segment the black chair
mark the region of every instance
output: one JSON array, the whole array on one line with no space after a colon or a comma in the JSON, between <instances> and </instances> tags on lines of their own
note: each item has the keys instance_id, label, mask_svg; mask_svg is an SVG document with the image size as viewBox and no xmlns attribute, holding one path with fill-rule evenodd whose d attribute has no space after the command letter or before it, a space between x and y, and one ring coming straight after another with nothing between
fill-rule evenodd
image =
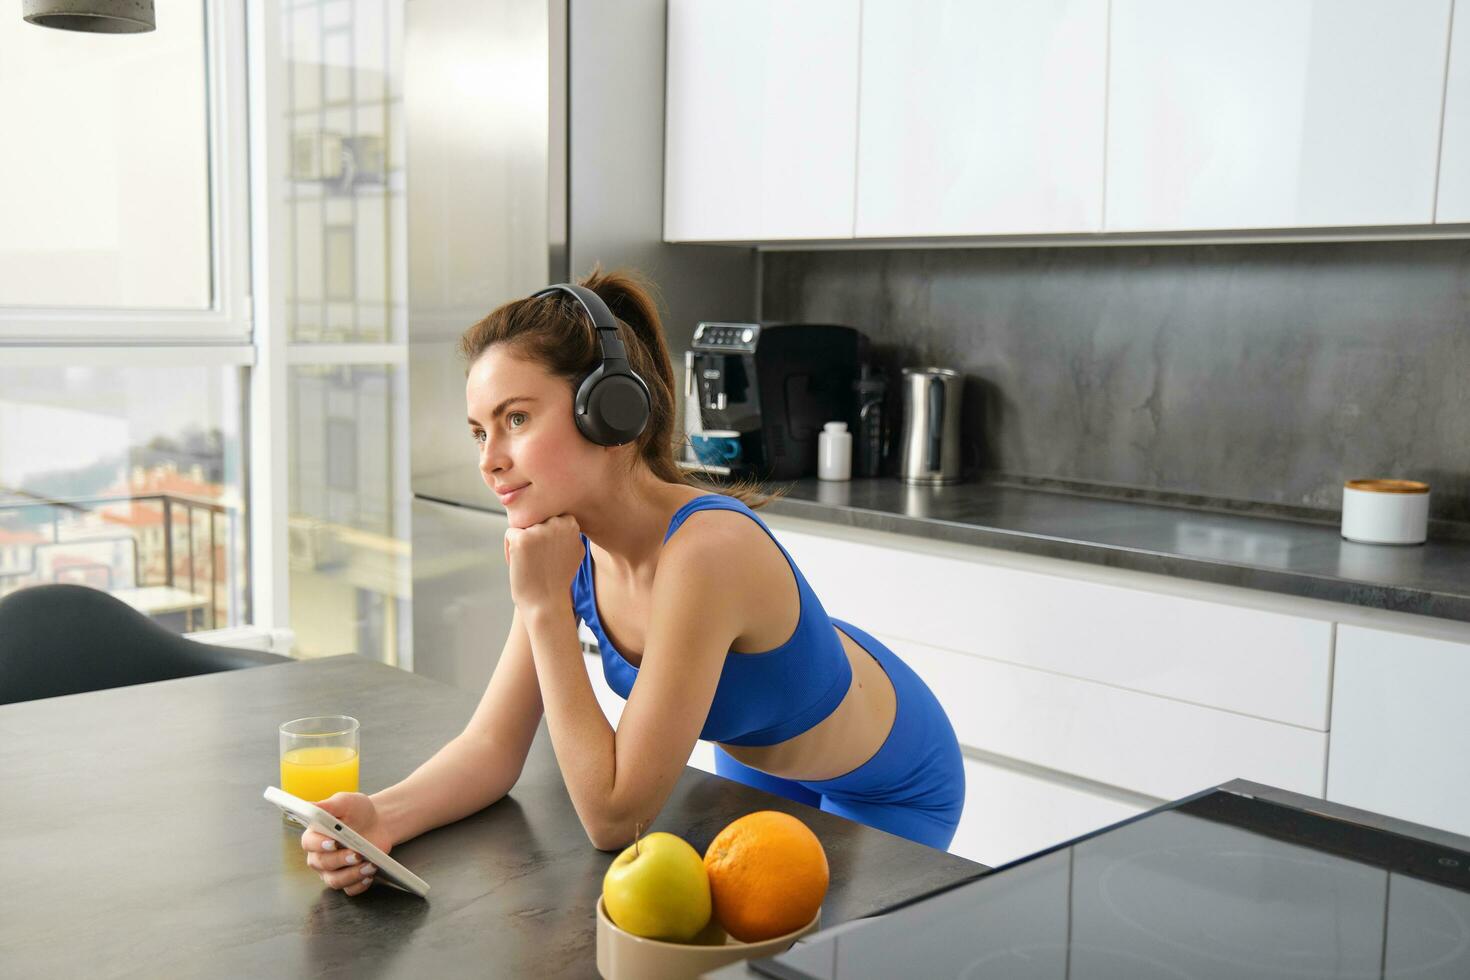
<instances>
[{"instance_id":1,"label":"black chair","mask_svg":"<svg viewBox=\"0 0 1470 980\"><path fill-rule=\"evenodd\" d=\"M10 703L290 661L281 655L200 643L175 634L105 591L77 585L54 584L23 588L0 599L0 705Z\"/></svg>"}]
</instances>

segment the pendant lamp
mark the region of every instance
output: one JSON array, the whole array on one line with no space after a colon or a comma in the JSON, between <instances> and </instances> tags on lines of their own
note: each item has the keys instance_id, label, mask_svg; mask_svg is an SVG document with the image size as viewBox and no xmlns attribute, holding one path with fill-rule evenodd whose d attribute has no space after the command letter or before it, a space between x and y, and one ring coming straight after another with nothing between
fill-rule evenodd
<instances>
[{"instance_id":1,"label":"pendant lamp","mask_svg":"<svg viewBox=\"0 0 1470 980\"><path fill-rule=\"evenodd\" d=\"M154 0L24 0L23 15L25 21L40 26L65 30L100 33L137 33L153 31L155 27Z\"/></svg>"}]
</instances>

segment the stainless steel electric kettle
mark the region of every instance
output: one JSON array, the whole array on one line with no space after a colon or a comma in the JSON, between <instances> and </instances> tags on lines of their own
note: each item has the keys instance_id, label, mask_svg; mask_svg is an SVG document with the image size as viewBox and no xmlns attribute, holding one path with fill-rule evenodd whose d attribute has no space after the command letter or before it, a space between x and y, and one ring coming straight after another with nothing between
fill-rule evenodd
<instances>
[{"instance_id":1,"label":"stainless steel electric kettle","mask_svg":"<svg viewBox=\"0 0 1470 980\"><path fill-rule=\"evenodd\" d=\"M899 477L904 482L914 484L941 484L958 482L961 478L960 411L964 376L953 370L935 367L902 369L905 416Z\"/></svg>"}]
</instances>

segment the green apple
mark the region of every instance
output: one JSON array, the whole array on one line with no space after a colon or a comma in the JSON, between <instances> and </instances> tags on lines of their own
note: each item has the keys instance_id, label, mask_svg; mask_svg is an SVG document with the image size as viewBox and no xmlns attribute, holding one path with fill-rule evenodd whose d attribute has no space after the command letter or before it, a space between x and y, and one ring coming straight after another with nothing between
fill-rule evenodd
<instances>
[{"instance_id":1,"label":"green apple","mask_svg":"<svg viewBox=\"0 0 1470 980\"><path fill-rule=\"evenodd\" d=\"M641 937L680 942L689 942L709 923L712 912L711 891L703 859L693 847L677 835L665 832L655 832L641 838L618 855L607 870L603 884L603 899L608 916L621 929Z\"/></svg>"}]
</instances>

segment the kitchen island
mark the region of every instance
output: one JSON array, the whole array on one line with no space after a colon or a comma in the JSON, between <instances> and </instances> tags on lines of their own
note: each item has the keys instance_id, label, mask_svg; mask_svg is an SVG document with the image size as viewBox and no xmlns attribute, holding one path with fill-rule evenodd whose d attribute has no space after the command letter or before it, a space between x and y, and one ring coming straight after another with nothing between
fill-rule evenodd
<instances>
[{"instance_id":1,"label":"kitchen island","mask_svg":"<svg viewBox=\"0 0 1470 980\"><path fill-rule=\"evenodd\" d=\"M8 878L0 900L0 973L18 976L596 977L594 906L613 854L592 848L570 803L543 720L520 780L509 796L469 818L398 846L392 854L432 886L427 902L380 884L355 899L327 889L304 864L298 836L260 794L278 781L277 724L306 715L346 713L362 722L361 788L373 792L404 777L462 728L477 703L472 694L356 656L340 656L0 706L0 863ZM687 769L650 831L676 832L701 852L726 823L753 810L774 809L798 815L822 840L832 869L823 927L862 917L986 872L983 866L700 771Z\"/></svg>"}]
</instances>

